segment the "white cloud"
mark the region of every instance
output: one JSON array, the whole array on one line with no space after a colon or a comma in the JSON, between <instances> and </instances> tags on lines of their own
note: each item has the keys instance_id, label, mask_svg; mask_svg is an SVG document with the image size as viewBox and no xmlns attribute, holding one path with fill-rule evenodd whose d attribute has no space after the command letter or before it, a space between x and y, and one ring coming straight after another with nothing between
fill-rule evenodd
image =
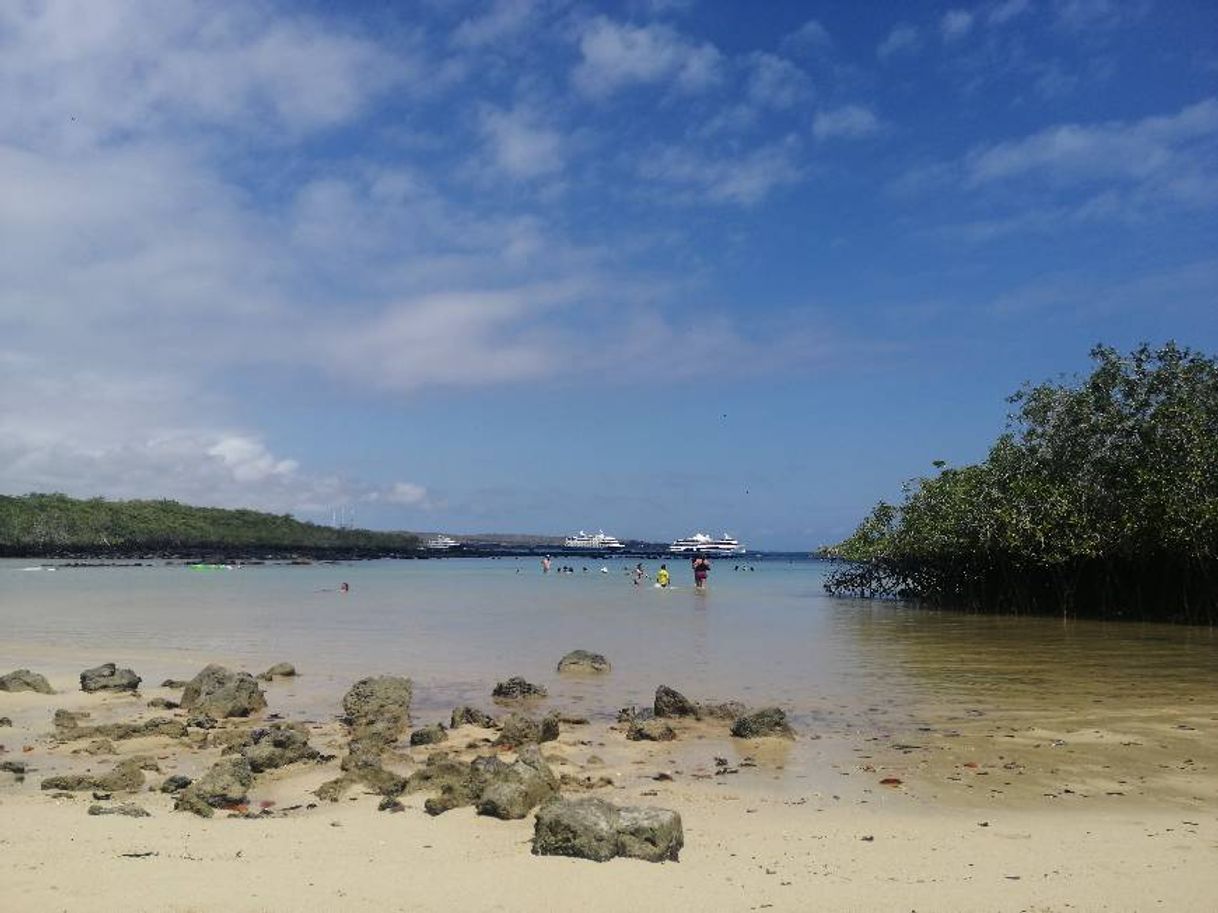
<instances>
[{"instance_id":1,"label":"white cloud","mask_svg":"<svg viewBox=\"0 0 1218 913\"><path fill-rule=\"evenodd\" d=\"M261 441L248 436L227 434L222 437L206 451L207 455L219 459L237 482L264 482L273 477L284 477L292 475L300 466L295 460L281 460L273 456Z\"/></svg>"},{"instance_id":2,"label":"white cloud","mask_svg":"<svg viewBox=\"0 0 1218 913\"><path fill-rule=\"evenodd\" d=\"M922 39L918 29L910 25L900 24L893 27L877 47L877 55L881 60L885 60L896 55L915 51L921 47Z\"/></svg>"},{"instance_id":3,"label":"white cloud","mask_svg":"<svg viewBox=\"0 0 1218 913\"><path fill-rule=\"evenodd\" d=\"M471 49L489 45L499 45L521 33L532 23L539 6L537 0L495 0L482 15L467 17L453 30L452 43L460 48Z\"/></svg>"},{"instance_id":4,"label":"white cloud","mask_svg":"<svg viewBox=\"0 0 1218 913\"><path fill-rule=\"evenodd\" d=\"M811 95L811 84L805 72L786 59L767 53L755 53L750 60L750 72L747 90L749 99L754 105L778 109L790 108Z\"/></svg>"},{"instance_id":5,"label":"white cloud","mask_svg":"<svg viewBox=\"0 0 1218 913\"><path fill-rule=\"evenodd\" d=\"M1055 0L1054 7L1056 21L1061 26L1068 29L1087 32L1117 28L1142 18L1149 10L1151 5L1149 0Z\"/></svg>"},{"instance_id":6,"label":"white cloud","mask_svg":"<svg viewBox=\"0 0 1218 913\"><path fill-rule=\"evenodd\" d=\"M646 179L672 185L681 189L693 199L715 203L727 203L747 206L757 204L779 188L801 180L802 172L797 160L798 144L792 137L783 141L765 145L745 153L714 156L683 147L665 147L645 156L639 164L639 174Z\"/></svg>"},{"instance_id":7,"label":"white cloud","mask_svg":"<svg viewBox=\"0 0 1218 913\"><path fill-rule=\"evenodd\" d=\"M638 26L616 23L603 16L591 20L580 36L581 60L573 72L573 80L577 88L588 97L601 98L633 86L661 83L670 84L683 92L699 92L720 80L721 54L712 44L694 42L668 26L657 24Z\"/></svg>"},{"instance_id":8,"label":"white cloud","mask_svg":"<svg viewBox=\"0 0 1218 913\"><path fill-rule=\"evenodd\" d=\"M827 29L817 19L810 19L783 39L783 46L794 49L823 49L829 47L833 42Z\"/></svg>"},{"instance_id":9,"label":"white cloud","mask_svg":"<svg viewBox=\"0 0 1218 913\"><path fill-rule=\"evenodd\" d=\"M563 166L563 137L560 132L541 126L533 113L522 109L510 111L488 108L481 117L481 128L492 159L499 170L512 177L527 179L562 171Z\"/></svg>"},{"instance_id":10,"label":"white cloud","mask_svg":"<svg viewBox=\"0 0 1218 913\"><path fill-rule=\"evenodd\" d=\"M873 112L862 106L848 105L832 111L817 112L813 124L813 134L817 139L846 138L844 139L860 138L876 134L881 130L881 124Z\"/></svg>"},{"instance_id":11,"label":"white cloud","mask_svg":"<svg viewBox=\"0 0 1218 913\"><path fill-rule=\"evenodd\" d=\"M977 148L966 158L967 179L974 185L1022 177L1038 177L1049 181L1087 184L1108 181L1141 181L1157 178L1171 179L1205 167L1206 149L1195 157L1189 149L1197 141L1212 141L1218 134L1218 99L1211 98L1187 107L1173 115L1149 117L1137 122L1110 122L1096 125L1062 124L1017 140Z\"/></svg>"},{"instance_id":12,"label":"white cloud","mask_svg":"<svg viewBox=\"0 0 1218 913\"><path fill-rule=\"evenodd\" d=\"M383 495L383 500L396 505L415 507L424 507L428 505L429 501L428 491L426 487L414 483L397 481Z\"/></svg>"},{"instance_id":13,"label":"white cloud","mask_svg":"<svg viewBox=\"0 0 1218 913\"><path fill-rule=\"evenodd\" d=\"M1030 7L1030 0L1003 0L990 7L986 15L987 23L993 26L1002 25L1028 11Z\"/></svg>"},{"instance_id":14,"label":"white cloud","mask_svg":"<svg viewBox=\"0 0 1218 913\"><path fill-rule=\"evenodd\" d=\"M940 24L941 33L945 41L954 41L962 38L970 32L974 23L974 14L966 10L958 9L953 9L946 12L942 18Z\"/></svg>"},{"instance_id":15,"label":"white cloud","mask_svg":"<svg viewBox=\"0 0 1218 913\"><path fill-rule=\"evenodd\" d=\"M0 4L0 35L5 35L5 51L0 56L0 137L20 137L22 142L71 148L154 131L167 124L225 126L296 132L322 129L350 120L378 93L397 83L412 83L418 72L416 62L400 55L392 58L371 41L337 31L305 16L283 19L268 17L251 4L211 9L203 21L193 5L124 0L96 3L50 0L44 3Z\"/></svg>"}]
</instances>

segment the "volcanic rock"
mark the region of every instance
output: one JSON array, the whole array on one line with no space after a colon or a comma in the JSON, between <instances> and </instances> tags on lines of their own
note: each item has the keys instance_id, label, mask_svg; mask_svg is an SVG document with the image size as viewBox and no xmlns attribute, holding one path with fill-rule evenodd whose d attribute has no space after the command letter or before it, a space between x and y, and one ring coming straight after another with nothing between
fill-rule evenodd
<instances>
[{"instance_id":1,"label":"volcanic rock","mask_svg":"<svg viewBox=\"0 0 1218 913\"><path fill-rule=\"evenodd\" d=\"M54 694L54 690L44 676L26 669L19 669L10 673L0 676L0 692L12 692L31 691L43 694Z\"/></svg>"},{"instance_id":2,"label":"volcanic rock","mask_svg":"<svg viewBox=\"0 0 1218 913\"><path fill-rule=\"evenodd\" d=\"M595 674L611 671L611 664L605 656L581 649L577 649L565 655L558 663L557 668L558 673L572 673Z\"/></svg>"},{"instance_id":3,"label":"volcanic rock","mask_svg":"<svg viewBox=\"0 0 1218 913\"><path fill-rule=\"evenodd\" d=\"M181 699L181 706L198 714L204 714L219 719L234 717L246 717L267 707L265 695L252 676L244 672L235 672L216 664L211 664L198 673L186 686Z\"/></svg>"},{"instance_id":4,"label":"volcanic rock","mask_svg":"<svg viewBox=\"0 0 1218 913\"><path fill-rule=\"evenodd\" d=\"M668 860L677 861L683 844L683 829L679 814L674 811L652 807L619 807L598 798L553 801L537 812L532 853L539 855L558 855L604 861L619 855L656 862Z\"/></svg>"}]
</instances>

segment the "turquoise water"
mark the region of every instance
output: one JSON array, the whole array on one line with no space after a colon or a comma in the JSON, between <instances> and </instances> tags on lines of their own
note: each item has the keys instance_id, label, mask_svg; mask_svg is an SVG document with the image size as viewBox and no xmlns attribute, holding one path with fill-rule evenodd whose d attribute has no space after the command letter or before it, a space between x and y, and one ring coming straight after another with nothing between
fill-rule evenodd
<instances>
[{"instance_id":1,"label":"turquoise water","mask_svg":"<svg viewBox=\"0 0 1218 913\"><path fill-rule=\"evenodd\" d=\"M398 673L415 678L417 708L439 714L460 700L487 706L493 683L516 673L551 688L553 702L605 719L627 703L649 703L657 684L669 684L696 698L783 705L806 728L846 731L901 728L934 706L1002 707L1045 701L1164 699L1218 681L1218 641L1210 629L968 616L831 598L822 591L823 563L808 560L755 562L755 571L732 571L733 561L716 561L707 593L694 592L687 562L670 562L676 586L668 591L631 585L627 561L575 561L576 574L543 576L533 559L446 559L301 566L268 565L199 572L175 565L25 571L36 562L0 560L0 670L25 665L70 678L87 664L111 661L134 667L149 683L190 676L211 659L255 671L282 659L295 663L303 677L280 695L286 711L318 715L333 712L349 682L372 673ZM614 665L612 674L592 680L560 679L553 670L563 653L579 647L607 654Z\"/></svg>"}]
</instances>

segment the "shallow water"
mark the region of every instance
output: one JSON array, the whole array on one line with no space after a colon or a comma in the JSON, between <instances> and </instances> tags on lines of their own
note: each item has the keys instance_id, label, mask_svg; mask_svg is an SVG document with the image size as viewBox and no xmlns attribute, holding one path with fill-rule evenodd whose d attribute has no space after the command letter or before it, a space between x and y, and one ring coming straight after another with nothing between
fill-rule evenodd
<instances>
[{"instance_id":1,"label":"shallow water","mask_svg":"<svg viewBox=\"0 0 1218 913\"><path fill-rule=\"evenodd\" d=\"M202 660L214 659L256 671L278 660L293 661L304 675L291 691L295 712L332 713L347 683L371 673L401 673L415 678L418 707L438 710L466 700L485 705L492 683L516 673L547 685L556 701L574 703L594 717L608 717L626 703L649 703L656 684L667 683L697 698L781 704L804 726L842 730L900 727L945 707L1022 711L1110 702L1151 705L1213 694L1218 675L1218 639L1212 629L964 615L828 597L820 588L826 565L815 561L754 561L754 571L733 571L734 562L717 561L707 593L694 592L685 563L672 561L676 586L668 590L630 584L626 561L576 562L576 574L543 576L530 559L445 559L300 566L270 565L198 572L179 565L31 570L31 561L0 561L0 667L27 663L32 649L52 659L58 649L77 657L83 647L102 661L130 662L151 684L163 677L189 677ZM553 671L559 657L577 646L605 653L614 664L613 674L593 680L562 680Z\"/></svg>"}]
</instances>

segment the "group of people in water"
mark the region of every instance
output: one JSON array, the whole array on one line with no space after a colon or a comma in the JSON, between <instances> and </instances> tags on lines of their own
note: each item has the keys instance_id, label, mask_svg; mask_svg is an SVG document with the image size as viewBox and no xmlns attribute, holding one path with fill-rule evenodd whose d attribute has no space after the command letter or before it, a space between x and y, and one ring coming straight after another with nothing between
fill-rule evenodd
<instances>
[{"instance_id":1,"label":"group of people in water","mask_svg":"<svg viewBox=\"0 0 1218 913\"><path fill-rule=\"evenodd\" d=\"M697 554L691 558L691 569L693 573L695 589L705 590L711 566L709 558L702 554ZM650 579L641 560L632 568L624 567L623 572L631 575L634 586L640 586L645 579ZM668 588L671 583L671 575L666 563L662 563L655 575L655 585L660 588ZM541 558L541 567L543 574L549 574L552 568L552 556L546 555ZM557 574L575 574L575 567L567 565L562 565L554 569ZM601 566L600 573L605 574L609 573L608 566ZM589 573L589 568L585 565L582 569L583 573Z\"/></svg>"}]
</instances>

